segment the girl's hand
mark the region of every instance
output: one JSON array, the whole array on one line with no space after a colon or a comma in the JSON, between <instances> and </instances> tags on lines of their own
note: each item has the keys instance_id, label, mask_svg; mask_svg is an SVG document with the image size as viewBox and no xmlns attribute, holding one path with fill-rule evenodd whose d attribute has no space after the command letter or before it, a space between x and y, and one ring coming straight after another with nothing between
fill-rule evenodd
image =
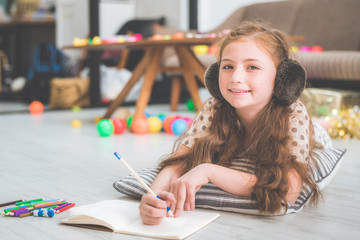
<instances>
[{"instance_id":1,"label":"girl's hand","mask_svg":"<svg viewBox=\"0 0 360 240\"><path fill-rule=\"evenodd\" d=\"M200 189L200 187L208 183L209 181L208 175L211 165L212 164L201 164L188 172L179 178L175 179L171 182L170 192L173 193L176 200L176 204L172 204L171 211L175 209L174 214L175 217L178 217L181 213L184 208L185 211L194 210L195 206L195 196L196 192Z\"/></svg>"},{"instance_id":2,"label":"girl's hand","mask_svg":"<svg viewBox=\"0 0 360 240\"><path fill-rule=\"evenodd\" d=\"M149 225L159 225L162 221L165 216L167 216L167 206L171 203L176 203L176 201L172 193L163 191L158 194L158 195L161 199L154 197L152 194L148 193L143 195L139 206L140 217L141 217L144 224Z\"/></svg>"}]
</instances>

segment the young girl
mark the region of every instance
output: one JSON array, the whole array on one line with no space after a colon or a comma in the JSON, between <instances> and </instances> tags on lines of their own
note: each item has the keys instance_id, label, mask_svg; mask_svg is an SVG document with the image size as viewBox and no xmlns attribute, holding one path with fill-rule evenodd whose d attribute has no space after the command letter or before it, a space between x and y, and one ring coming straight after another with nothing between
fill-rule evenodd
<instances>
[{"instance_id":1,"label":"young girl","mask_svg":"<svg viewBox=\"0 0 360 240\"><path fill-rule=\"evenodd\" d=\"M304 184L310 187L313 193L312 202L316 203L319 196L319 191L308 170L308 164L311 159L311 149L322 147L313 140L313 126L307 109L298 99L305 85L306 75L302 67L296 62L289 59L289 46L285 35L277 30L269 29L257 23L245 23L221 39L219 45L218 61L206 71L206 85L213 97L206 101L203 108L197 116L187 134L169 157L160 163L161 170L151 187L163 200L158 199L149 194L143 195L139 208L141 218L145 224L159 224L166 215L166 208L169 204L176 218L184 211L195 209L195 194L200 187L210 182L230 193L241 196L247 196L257 201L259 211L270 215L278 212L289 203L295 202ZM235 159L249 159L251 163L246 166L238 166Z\"/></svg>"}]
</instances>

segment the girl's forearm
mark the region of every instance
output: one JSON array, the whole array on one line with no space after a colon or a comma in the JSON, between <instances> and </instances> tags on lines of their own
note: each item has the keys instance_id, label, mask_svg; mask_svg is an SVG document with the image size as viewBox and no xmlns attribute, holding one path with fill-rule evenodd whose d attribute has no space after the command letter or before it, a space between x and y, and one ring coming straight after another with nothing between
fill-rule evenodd
<instances>
[{"instance_id":1,"label":"girl's forearm","mask_svg":"<svg viewBox=\"0 0 360 240\"><path fill-rule=\"evenodd\" d=\"M207 164L208 171L208 176L209 182L211 182L220 188L226 191L235 195L244 196L250 196L250 195L257 180L256 176L252 174L243 172L225 167L214 164Z\"/></svg>"},{"instance_id":2,"label":"girl's forearm","mask_svg":"<svg viewBox=\"0 0 360 240\"><path fill-rule=\"evenodd\" d=\"M256 176L252 174L243 172L213 164L207 164L208 172L207 170L209 182L211 182L220 188L226 191L235 195L244 196L250 196L250 195L257 180ZM289 172L289 190L285 198L289 202L293 204L295 202L301 191L302 185L302 181L299 175L294 169Z\"/></svg>"}]
</instances>

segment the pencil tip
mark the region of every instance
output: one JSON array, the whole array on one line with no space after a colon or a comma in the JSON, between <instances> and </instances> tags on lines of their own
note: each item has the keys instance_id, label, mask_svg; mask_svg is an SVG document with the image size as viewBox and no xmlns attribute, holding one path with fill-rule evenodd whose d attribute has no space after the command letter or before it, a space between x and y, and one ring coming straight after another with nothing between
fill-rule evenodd
<instances>
[{"instance_id":1,"label":"pencil tip","mask_svg":"<svg viewBox=\"0 0 360 240\"><path fill-rule=\"evenodd\" d=\"M122 157L116 152L114 152L114 155L119 159Z\"/></svg>"}]
</instances>

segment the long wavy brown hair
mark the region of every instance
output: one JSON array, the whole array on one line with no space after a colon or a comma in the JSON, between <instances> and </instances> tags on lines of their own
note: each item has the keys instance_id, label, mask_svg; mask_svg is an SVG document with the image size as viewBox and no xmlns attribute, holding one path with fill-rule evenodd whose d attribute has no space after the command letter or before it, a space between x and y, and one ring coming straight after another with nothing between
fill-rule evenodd
<instances>
[{"instance_id":1,"label":"long wavy brown hair","mask_svg":"<svg viewBox=\"0 0 360 240\"><path fill-rule=\"evenodd\" d=\"M202 163L211 163L229 167L234 158L244 158L251 159L254 163L257 180L250 197L257 201L259 211L268 214L274 214L280 212L283 207L287 208L285 197L289 189L289 171L293 169L298 173L304 184L310 187L313 194L311 203L316 205L320 194L319 189L310 175L308 165L298 162L288 147L289 135L289 118L292 113L290 106L281 106L273 98L258 115L252 131L247 132L242 121L238 117L234 108L225 99L212 106L216 109L213 119L206 135L196 140L190 152L184 155L176 156L174 154L181 139L176 142L172 153L159 164L161 168L171 165L178 164L182 167L183 174ZM220 62L223 50L230 42L245 39L252 39L272 57L276 66L289 56L289 41L285 34L277 30L270 29L259 23L245 23L224 37L219 42L218 62ZM316 148L313 136L313 126L310 124L310 150Z\"/></svg>"}]
</instances>

